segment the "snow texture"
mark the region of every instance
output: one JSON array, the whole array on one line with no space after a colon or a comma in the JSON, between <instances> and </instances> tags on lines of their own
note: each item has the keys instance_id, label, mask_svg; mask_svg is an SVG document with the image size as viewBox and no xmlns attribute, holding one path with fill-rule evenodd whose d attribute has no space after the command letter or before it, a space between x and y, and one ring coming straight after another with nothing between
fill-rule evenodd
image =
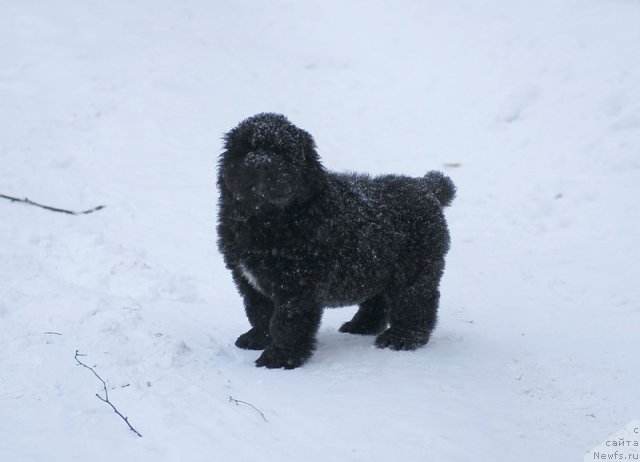
<instances>
[{"instance_id":1,"label":"snow texture","mask_svg":"<svg viewBox=\"0 0 640 462\"><path fill-rule=\"evenodd\" d=\"M107 208L87 216L68 216L9 201L0 202L0 451L2 461L294 461L471 460L574 461L639 415L640 286L638 280L640 220L640 3L628 0L595 0L371 2L294 1L210 2L199 1L77 2L0 2L0 193L76 211L107 204ZM337 330L356 308L327 311L318 334L318 351L304 367L291 371L255 369L256 352L237 349L231 341L247 327L241 301L216 246L215 165L223 132L243 118L262 111L282 112L314 135L325 164L333 170L418 175L443 166L458 188L458 196L447 214L452 242L441 287L440 320L428 346L410 353L373 349L370 338L343 334ZM137 438L96 395L102 385L73 359L77 348L107 381L110 398L144 436ZM229 396L256 405L268 422L249 406L229 402Z\"/></svg>"}]
</instances>

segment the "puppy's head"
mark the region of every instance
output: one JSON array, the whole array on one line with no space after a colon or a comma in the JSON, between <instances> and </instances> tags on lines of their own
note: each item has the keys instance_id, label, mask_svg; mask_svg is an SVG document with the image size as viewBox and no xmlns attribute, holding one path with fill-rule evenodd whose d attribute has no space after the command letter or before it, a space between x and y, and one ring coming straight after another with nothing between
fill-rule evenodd
<instances>
[{"instance_id":1,"label":"puppy's head","mask_svg":"<svg viewBox=\"0 0 640 462\"><path fill-rule=\"evenodd\" d=\"M314 141L310 134L296 127L283 115L271 113L261 113L244 120L225 135L225 149L220 158L218 179L220 187L225 189L235 201L250 210L270 209L276 207L282 209L292 204L304 202L319 192L324 185L324 171L317 154Z\"/></svg>"}]
</instances>

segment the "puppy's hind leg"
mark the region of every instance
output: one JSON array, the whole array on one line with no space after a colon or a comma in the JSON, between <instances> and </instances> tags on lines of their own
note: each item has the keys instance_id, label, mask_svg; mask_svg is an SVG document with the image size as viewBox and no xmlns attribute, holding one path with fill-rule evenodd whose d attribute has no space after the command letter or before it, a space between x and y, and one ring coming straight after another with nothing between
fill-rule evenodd
<instances>
[{"instance_id":1,"label":"puppy's hind leg","mask_svg":"<svg viewBox=\"0 0 640 462\"><path fill-rule=\"evenodd\" d=\"M444 261L433 262L427 270L410 286L392 289L387 294L387 302L389 303L390 327L376 338L375 345L380 348L389 348L395 350L413 350L427 343L436 324L440 294L438 288L444 267Z\"/></svg>"},{"instance_id":2,"label":"puppy's hind leg","mask_svg":"<svg viewBox=\"0 0 640 462\"><path fill-rule=\"evenodd\" d=\"M274 309L274 305L271 300L255 290L238 270L234 269L232 273L236 285L244 300L245 311L252 328L248 331L238 337L235 343L238 348L253 350L263 350L270 344L269 325Z\"/></svg>"},{"instance_id":3,"label":"puppy's hind leg","mask_svg":"<svg viewBox=\"0 0 640 462\"><path fill-rule=\"evenodd\" d=\"M343 324L340 328L340 332L364 335L374 335L379 333L385 329L387 325L387 304L384 295L378 295L367 300L360 305L358 310L351 320Z\"/></svg>"}]
</instances>

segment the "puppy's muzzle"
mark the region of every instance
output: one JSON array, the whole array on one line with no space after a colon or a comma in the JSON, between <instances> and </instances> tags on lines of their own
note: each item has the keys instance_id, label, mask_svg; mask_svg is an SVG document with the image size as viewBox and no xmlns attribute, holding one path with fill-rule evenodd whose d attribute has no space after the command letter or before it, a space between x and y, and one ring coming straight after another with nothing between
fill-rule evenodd
<instances>
[{"instance_id":1,"label":"puppy's muzzle","mask_svg":"<svg viewBox=\"0 0 640 462\"><path fill-rule=\"evenodd\" d=\"M273 169L273 163L267 154L261 151L255 151L247 154L245 161L245 179L249 189L260 192L265 190L267 183L271 180Z\"/></svg>"}]
</instances>

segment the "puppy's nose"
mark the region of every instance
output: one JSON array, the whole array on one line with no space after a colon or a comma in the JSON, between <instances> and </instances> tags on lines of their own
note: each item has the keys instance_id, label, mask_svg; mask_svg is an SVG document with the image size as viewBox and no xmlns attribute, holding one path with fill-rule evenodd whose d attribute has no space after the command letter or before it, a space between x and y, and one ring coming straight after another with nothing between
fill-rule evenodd
<instances>
[{"instance_id":1,"label":"puppy's nose","mask_svg":"<svg viewBox=\"0 0 640 462\"><path fill-rule=\"evenodd\" d=\"M256 171L262 174L262 173L267 172L270 168L271 164L268 160L264 159L259 161L255 162L253 166Z\"/></svg>"},{"instance_id":2,"label":"puppy's nose","mask_svg":"<svg viewBox=\"0 0 640 462\"><path fill-rule=\"evenodd\" d=\"M251 167L251 169L253 180L257 185L261 185L267 182L269 178L269 173L271 169L270 163L266 161L255 162Z\"/></svg>"},{"instance_id":3,"label":"puppy's nose","mask_svg":"<svg viewBox=\"0 0 640 462\"><path fill-rule=\"evenodd\" d=\"M264 153L258 152L251 152L247 157L246 162L252 177L254 177L253 179L258 182L263 182L267 180L270 172L272 168L272 162L268 155Z\"/></svg>"}]
</instances>

